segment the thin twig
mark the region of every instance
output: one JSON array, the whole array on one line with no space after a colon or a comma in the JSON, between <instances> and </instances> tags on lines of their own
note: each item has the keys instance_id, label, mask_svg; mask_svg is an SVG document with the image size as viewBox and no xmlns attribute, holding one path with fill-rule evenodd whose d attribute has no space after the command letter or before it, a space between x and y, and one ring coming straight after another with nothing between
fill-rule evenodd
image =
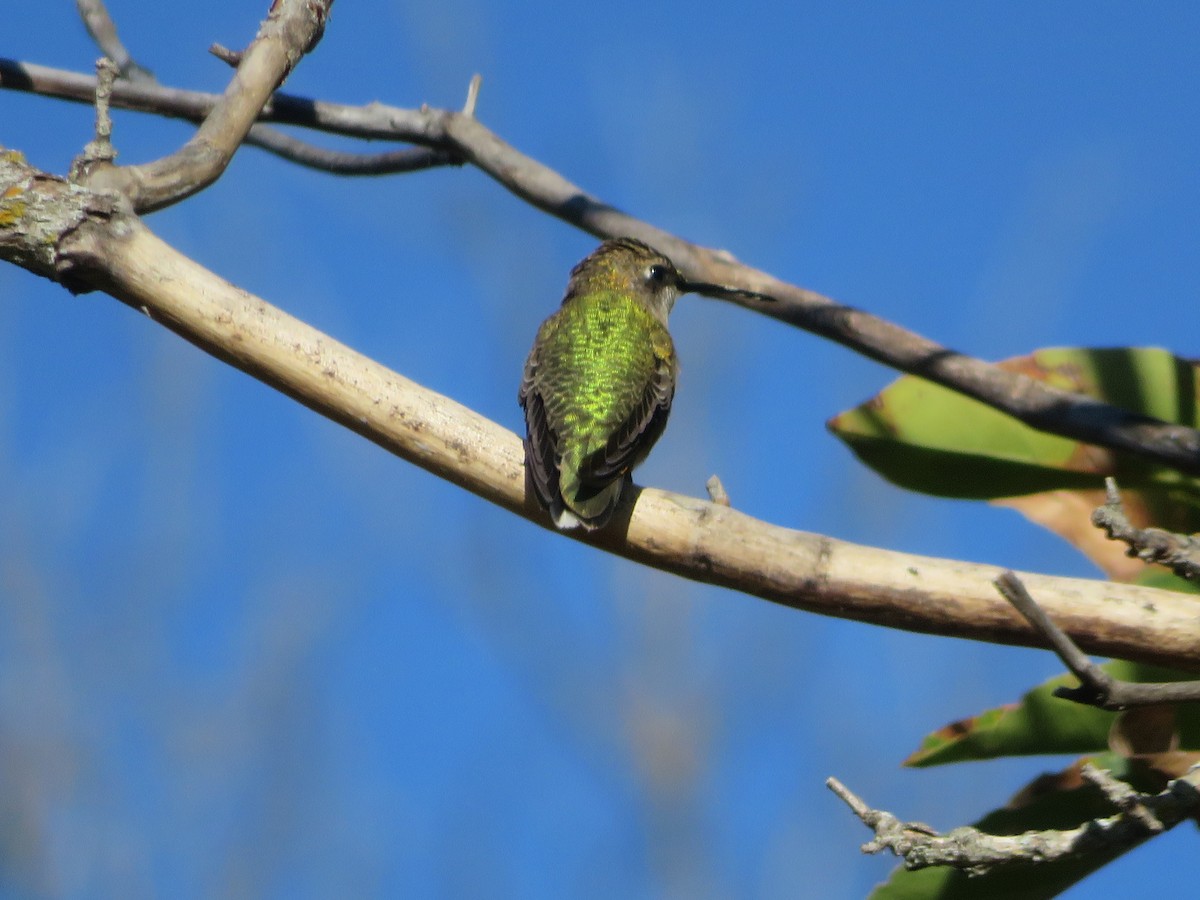
<instances>
[{"instance_id":1,"label":"thin twig","mask_svg":"<svg viewBox=\"0 0 1200 900\"><path fill-rule=\"evenodd\" d=\"M97 61L97 82L95 102L96 119L94 139L86 144L81 155L71 162L71 180L76 181L82 180L97 166L111 165L117 154L111 140L112 134L112 122L110 110L110 103L113 86L119 73L117 63L106 56Z\"/></svg>"},{"instance_id":2,"label":"thin twig","mask_svg":"<svg viewBox=\"0 0 1200 900\"><path fill-rule=\"evenodd\" d=\"M1174 702L1200 701L1200 681L1156 683L1134 683L1115 679L1087 657L1071 639L1050 618L1030 594L1016 573L1008 571L993 581L997 589L1049 643L1068 668L1082 682L1078 688L1057 688L1054 695L1077 702L1109 710L1119 710L1131 707Z\"/></svg>"},{"instance_id":3,"label":"thin twig","mask_svg":"<svg viewBox=\"0 0 1200 900\"><path fill-rule=\"evenodd\" d=\"M714 473L706 482L706 490L711 501L716 504L728 507L731 506L730 498L720 478Z\"/></svg>"},{"instance_id":4,"label":"thin twig","mask_svg":"<svg viewBox=\"0 0 1200 900\"><path fill-rule=\"evenodd\" d=\"M643 239L669 255L689 280L727 285L771 297L774 303L744 295L731 295L726 299L839 343L874 360L953 389L1046 432L1140 456L1189 474L1200 475L1200 432L1123 410L956 352L869 313L840 304L820 294L784 282L734 260L729 254L691 244L607 205L547 167L522 154L470 116L455 111L428 109L408 110L376 104L351 107L277 93L260 109L259 120L292 124L365 139L400 140L447 151L475 165L517 196L577 227L601 237L628 235ZM120 84L114 88L113 103L130 109L190 119L205 115L218 99L211 94ZM90 102L92 81L86 76L0 60L0 87Z\"/></svg>"},{"instance_id":5,"label":"thin twig","mask_svg":"<svg viewBox=\"0 0 1200 900\"><path fill-rule=\"evenodd\" d=\"M423 147L413 147L371 154L360 154L326 149L298 139L270 126L258 124L252 127L244 143L258 147L291 162L331 174L347 176L375 176L413 172L443 166L461 166L464 160L446 151Z\"/></svg>"},{"instance_id":6,"label":"thin twig","mask_svg":"<svg viewBox=\"0 0 1200 900\"><path fill-rule=\"evenodd\" d=\"M240 63L243 55L241 51L234 51L218 43L212 43L209 48L209 53L235 69Z\"/></svg>"},{"instance_id":7,"label":"thin twig","mask_svg":"<svg viewBox=\"0 0 1200 900\"><path fill-rule=\"evenodd\" d=\"M1157 833L1164 830L1163 824L1145 803L1145 797L1130 785L1114 776L1108 771L1097 767L1088 762L1080 768L1080 774L1083 779L1100 788L1117 809L1139 820L1148 832Z\"/></svg>"},{"instance_id":8,"label":"thin twig","mask_svg":"<svg viewBox=\"0 0 1200 900\"><path fill-rule=\"evenodd\" d=\"M251 128L244 141L248 145L256 146L292 163L328 173L345 176L377 176L414 172L436 167L463 164L464 159L447 151L426 147L408 148L371 154L361 154L327 149L299 139L269 125L258 123ZM235 68L241 63L244 54L214 42L208 51L217 58ZM479 77L475 75L468 93L467 106L473 115Z\"/></svg>"},{"instance_id":9,"label":"thin twig","mask_svg":"<svg viewBox=\"0 0 1200 900\"><path fill-rule=\"evenodd\" d=\"M876 836L861 848L868 854L889 850L903 859L906 868L913 870L943 865L977 875L1016 865L1039 865L1065 859L1101 855L1108 857L1132 849L1152 836L1200 813L1200 765L1171 782L1162 793L1151 795L1121 793L1123 806L1132 807L1135 803L1141 812L1123 811L1116 815L1090 820L1073 829L1032 831L1016 835L991 835L973 827L959 827L943 835L919 823L905 823L887 811L874 809L835 778L827 779L826 784Z\"/></svg>"},{"instance_id":10,"label":"thin twig","mask_svg":"<svg viewBox=\"0 0 1200 900\"><path fill-rule=\"evenodd\" d=\"M121 77L133 81L154 81L154 76L150 71L137 63L130 55L118 36L115 25L102 0L76 0L77 9L90 36L107 58L111 59L116 65Z\"/></svg>"},{"instance_id":11,"label":"thin twig","mask_svg":"<svg viewBox=\"0 0 1200 900\"><path fill-rule=\"evenodd\" d=\"M463 116L474 118L476 113L477 104L482 81L482 77L479 73L475 73L472 77L469 83L467 96L462 111Z\"/></svg>"},{"instance_id":12,"label":"thin twig","mask_svg":"<svg viewBox=\"0 0 1200 900\"><path fill-rule=\"evenodd\" d=\"M1168 567L1183 579L1200 580L1200 541L1194 536L1173 533L1159 528L1137 528L1129 521L1122 503L1115 479L1108 477L1106 481L1106 502L1092 513L1092 524L1104 530L1109 539L1121 541L1128 545L1127 555Z\"/></svg>"}]
</instances>

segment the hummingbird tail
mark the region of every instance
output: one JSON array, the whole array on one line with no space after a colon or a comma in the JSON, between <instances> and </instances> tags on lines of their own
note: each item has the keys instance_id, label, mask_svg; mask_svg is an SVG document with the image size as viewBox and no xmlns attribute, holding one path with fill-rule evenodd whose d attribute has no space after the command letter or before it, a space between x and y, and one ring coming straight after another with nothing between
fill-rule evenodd
<instances>
[{"instance_id":1,"label":"hummingbird tail","mask_svg":"<svg viewBox=\"0 0 1200 900\"><path fill-rule=\"evenodd\" d=\"M561 530L571 530L581 527L586 527L582 521L569 509L564 506L554 512L554 523L557 528Z\"/></svg>"},{"instance_id":2,"label":"hummingbird tail","mask_svg":"<svg viewBox=\"0 0 1200 900\"><path fill-rule=\"evenodd\" d=\"M553 509L556 527L563 528L581 527L589 531L600 529L607 524L619 502L629 476L621 476L598 489L582 484L576 479L569 479L559 482L563 510Z\"/></svg>"}]
</instances>

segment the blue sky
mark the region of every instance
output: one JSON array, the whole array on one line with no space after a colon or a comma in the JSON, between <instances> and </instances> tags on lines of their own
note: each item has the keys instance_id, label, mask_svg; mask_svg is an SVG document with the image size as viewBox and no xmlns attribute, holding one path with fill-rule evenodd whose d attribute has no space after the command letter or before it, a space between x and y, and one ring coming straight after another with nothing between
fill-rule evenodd
<instances>
[{"instance_id":1,"label":"blue sky","mask_svg":"<svg viewBox=\"0 0 1200 900\"><path fill-rule=\"evenodd\" d=\"M834 774L879 807L947 829L984 813L1058 759L906 772L897 765L929 729L1013 698L1060 668L1047 653L914 635L819 618L641 569L544 532L411 467L217 362L100 293L77 297L11 267L0 267L0 813L1 887L10 895L861 897L893 864L858 854L867 833L822 786ZM477 115L500 136L605 200L660 226L979 356L996 359L1043 346L1154 344L1195 356L1194 308L1200 144L1194 106L1200 14L1193 4L812 3L803 9L619 3L593 8L451 0L432 9L388 3L338 3L324 41L288 81L289 92L343 102L460 107L472 73L484 75ZM537 323L557 305L569 269L596 241L524 205L477 171L452 169L370 181L328 178L247 148L215 187L148 220L155 232L218 273L400 372L517 430L516 382ZM694 495L718 472L739 509L773 522L865 544L1067 575L1095 574L1072 550L1009 511L907 495L866 472L824 431L824 420L888 383L888 371L807 335L712 301L685 299L672 317L683 373L670 426L638 481ZM205 48L246 44L265 6L109 2L130 52L170 85L218 91L229 73ZM0 142L59 173L91 135L89 109L0 91ZM11 4L0 56L87 71L97 56L68 2ZM1192 835L1162 837L1067 895L1076 898L1152 893ZM188 126L118 113L114 138L123 163L154 159L180 144Z\"/></svg>"}]
</instances>

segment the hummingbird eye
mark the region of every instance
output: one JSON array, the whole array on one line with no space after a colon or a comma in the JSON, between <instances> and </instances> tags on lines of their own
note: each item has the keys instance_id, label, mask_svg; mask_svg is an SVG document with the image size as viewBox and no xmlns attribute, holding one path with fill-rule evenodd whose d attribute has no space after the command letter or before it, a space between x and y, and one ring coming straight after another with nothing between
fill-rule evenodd
<instances>
[{"instance_id":1,"label":"hummingbird eye","mask_svg":"<svg viewBox=\"0 0 1200 900\"><path fill-rule=\"evenodd\" d=\"M653 263L647 269L645 274L646 282L657 287L664 285L670 281L671 271L668 266L658 263Z\"/></svg>"}]
</instances>

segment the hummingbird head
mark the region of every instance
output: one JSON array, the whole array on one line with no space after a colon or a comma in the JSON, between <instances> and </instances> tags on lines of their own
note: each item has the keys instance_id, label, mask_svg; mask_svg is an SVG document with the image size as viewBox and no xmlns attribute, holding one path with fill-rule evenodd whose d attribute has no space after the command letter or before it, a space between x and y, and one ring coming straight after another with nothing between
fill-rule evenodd
<instances>
[{"instance_id":1,"label":"hummingbird head","mask_svg":"<svg viewBox=\"0 0 1200 900\"><path fill-rule=\"evenodd\" d=\"M635 298L654 314L664 325L676 300L685 290L683 278L668 258L642 242L626 237L604 242L572 270L564 301L599 290L617 291Z\"/></svg>"}]
</instances>

